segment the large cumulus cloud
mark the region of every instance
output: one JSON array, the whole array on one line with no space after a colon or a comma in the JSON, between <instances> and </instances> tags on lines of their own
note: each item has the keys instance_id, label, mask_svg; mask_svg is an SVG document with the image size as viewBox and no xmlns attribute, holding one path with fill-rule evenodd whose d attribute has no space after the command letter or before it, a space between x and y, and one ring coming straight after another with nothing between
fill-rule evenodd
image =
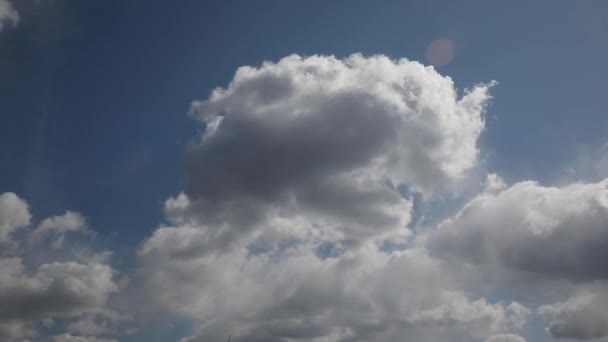
<instances>
[{"instance_id":1,"label":"large cumulus cloud","mask_svg":"<svg viewBox=\"0 0 608 342\"><path fill-rule=\"evenodd\" d=\"M432 68L407 60L392 60L384 56L353 55L345 59L323 56L302 57L293 54L276 63L266 62L260 67L240 67L227 88L216 88L206 100L194 102L190 113L206 125L200 142L189 150L186 166L187 184L185 194L191 202L192 212L204 218L204 224L221 236L221 241L232 241L244 232L248 232L271 215L305 215L332 229L336 235L356 242L403 229L409 220L410 201L401 197L396 189L400 186L428 193L438 186L461 178L464 172L475 164L478 151L476 142L484 126L483 113L489 99L488 85L477 86L459 97L452 80L439 74Z\"/></svg>"},{"instance_id":2,"label":"large cumulus cloud","mask_svg":"<svg viewBox=\"0 0 608 342\"><path fill-rule=\"evenodd\" d=\"M458 180L477 162L477 140L484 127L483 113L490 97L487 84L475 87L460 97L451 80L418 63L379 56L354 55L344 59L322 56L302 57L293 55L274 63L240 68L228 86L214 90L208 99L193 103L191 114L205 124L203 136L188 152L186 165L187 185L184 193L165 201L166 223L153 232L138 249L139 267L135 281L147 295L143 309L176 313L198 322L198 334L185 340L223 340L229 335L248 341L386 341L405 338L416 340L484 341L487 337L523 326L529 310L516 303L490 302L465 290L459 277L430 255L407 230L413 201L400 195L404 188L427 195Z\"/></svg>"}]
</instances>

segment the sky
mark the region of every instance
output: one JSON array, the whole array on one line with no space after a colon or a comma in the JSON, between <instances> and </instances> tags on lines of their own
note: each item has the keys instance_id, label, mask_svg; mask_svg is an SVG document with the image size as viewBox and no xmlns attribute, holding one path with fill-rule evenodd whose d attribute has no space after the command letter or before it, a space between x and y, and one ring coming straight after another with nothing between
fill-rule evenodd
<instances>
[{"instance_id":1,"label":"sky","mask_svg":"<svg viewBox=\"0 0 608 342\"><path fill-rule=\"evenodd\" d=\"M436 0L388 1L136 1L0 0L0 341L97 342L128 341L251 341L290 342L403 341L493 342L608 341L608 152L605 81L608 77L608 4L602 1L444 1Z\"/></svg>"}]
</instances>

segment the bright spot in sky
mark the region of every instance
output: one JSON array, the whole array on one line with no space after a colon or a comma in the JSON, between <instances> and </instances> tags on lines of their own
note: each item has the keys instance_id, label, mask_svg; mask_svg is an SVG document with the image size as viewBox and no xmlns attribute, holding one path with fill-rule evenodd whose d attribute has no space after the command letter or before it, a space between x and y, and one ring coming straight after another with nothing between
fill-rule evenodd
<instances>
[{"instance_id":1,"label":"bright spot in sky","mask_svg":"<svg viewBox=\"0 0 608 342\"><path fill-rule=\"evenodd\" d=\"M438 38L431 42L428 46L426 50L426 56L431 65L438 66L442 66L446 65L451 62L454 56L454 52L455 48L454 44L451 40L444 38Z\"/></svg>"}]
</instances>

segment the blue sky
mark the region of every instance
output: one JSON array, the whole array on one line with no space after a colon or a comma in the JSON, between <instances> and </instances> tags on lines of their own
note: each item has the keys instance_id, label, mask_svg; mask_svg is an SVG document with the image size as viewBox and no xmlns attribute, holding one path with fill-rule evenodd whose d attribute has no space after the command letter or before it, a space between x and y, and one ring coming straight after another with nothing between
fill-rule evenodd
<instances>
[{"instance_id":1,"label":"blue sky","mask_svg":"<svg viewBox=\"0 0 608 342\"><path fill-rule=\"evenodd\" d=\"M67 209L81 213L98 235L95 248L113 250L116 267L136 268L135 251L168 217L162 212L166 200L185 191L192 198L187 177L196 171L187 171L187 147L197 142L205 127L187 115L193 100L205 100L215 87L227 87L241 65L259 66L265 61L278 61L289 55L332 55L340 59L355 53L430 63L426 48L437 39L448 39L454 46L454 57L445 65L435 67L439 73L452 78L462 97L464 89L494 80L499 83L491 89L492 99L485 112L485 127L477 142L476 173L484 176L468 182L483 184L486 173L497 173L508 185L532 179L544 185L561 186L577 180L589 182L603 180L608 170L585 165L601 159L608 120L605 107L608 51L608 4L601 1L258 1L83 1L14 1L11 5L19 14L19 22L6 21L0 33L0 113L0 192L13 192L28 203L32 213L32 225L49 216L60 215ZM478 194L467 188L464 197L455 199L447 214L429 204L424 213L455 216L461 205ZM543 327L533 325L523 329L530 341L550 340ZM181 322L177 324L197 332L196 324ZM171 331L181 338L193 332Z\"/></svg>"}]
</instances>

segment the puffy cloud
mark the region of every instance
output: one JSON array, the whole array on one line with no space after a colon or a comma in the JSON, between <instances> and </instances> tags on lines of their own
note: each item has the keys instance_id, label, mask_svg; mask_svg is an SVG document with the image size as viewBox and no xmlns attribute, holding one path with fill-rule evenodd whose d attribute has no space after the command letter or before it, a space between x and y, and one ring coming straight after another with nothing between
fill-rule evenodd
<instances>
[{"instance_id":1,"label":"puffy cloud","mask_svg":"<svg viewBox=\"0 0 608 342\"><path fill-rule=\"evenodd\" d=\"M0 258L0 319L0 339L10 341L19 341L25 338L36 337L39 333L36 327L43 321L49 322L55 319L77 318L87 313L94 314L102 314L107 310L105 306L109 295L117 291L118 286L115 280L116 272L106 262L105 253L87 253L71 259L57 261L52 259L52 254L44 254L44 246L36 246L35 252L26 246L15 250L10 257ZM36 239L41 236L49 234L55 235L62 241L65 232L86 231L83 218L78 213L68 212L65 215L44 219L35 230L29 229L30 215L27 203L12 193L0 194L0 224L5 242L16 246L21 239ZM12 231L21 227L27 227L23 236L11 236Z\"/></svg>"},{"instance_id":2,"label":"puffy cloud","mask_svg":"<svg viewBox=\"0 0 608 342\"><path fill-rule=\"evenodd\" d=\"M526 342L526 340L522 337L517 335L511 334L499 334L501 335L496 335L491 337L485 340L487 341L484 342Z\"/></svg>"},{"instance_id":3,"label":"puffy cloud","mask_svg":"<svg viewBox=\"0 0 608 342\"><path fill-rule=\"evenodd\" d=\"M325 176L360 169L369 172L376 171L390 178L395 184L403 183L419 188L429 188L441 177L456 178L475 163L477 154L476 141L484 126L482 114L489 98L488 85L477 86L459 99L451 79L440 75L432 68L405 59L393 60L381 55L370 57L354 55L342 60L324 56L303 57L292 55L275 63L267 62L259 68L240 67L227 89L217 88L207 100L195 102L192 108L193 115L209 125L201 144L192 153L189 193L211 195L235 191L246 192L261 196L271 196L285 187L298 186L306 175L315 177L320 172ZM218 181L230 189L224 190L213 182ZM206 180L199 172L213 178ZM222 169L222 174L210 169ZM229 179L236 183L224 184Z\"/></svg>"},{"instance_id":4,"label":"puffy cloud","mask_svg":"<svg viewBox=\"0 0 608 342\"><path fill-rule=\"evenodd\" d=\"M429 241L429 246L436 254L446 258L456 257L476 265L488 266L487 270L499 269L516 271L521 274L574 281L588 281L608 278L608 270L603 263L608 257L608 179L597 183L577 183L561 187L546 187L530 181L518 183L503 191L496 193L483 193L472 200L454 217L443 222L438 231Z\"/></svg>"},{"instance_id":5,"label":"puffy cloud","mask_svg":"<svg viewBox=\"0 0 608 342\"><path fill-rule=\"evenodd\" d=\"M230 335L248 341L385 341L397 339L471 341L482 341L489 336L522 327L530 310L516 303L491 303L464 290L458 277L411 239L408 227L413 203L397 190L405 188L426 194L457 180L477 162L477 140L484 127L483 113L490 98L488 91L491 84L477 86L459 97L451 79L438 74L433 68L406 60L392 60L383 56L364 57L356 54L345 59L322 56L302 57L293 55L257 68L241 67L227 87L214 90L207 100L195 102L190 113L206 126L201 140L188 151L186 167L187 181L185 192L165 201L165 215L169 224L159 227L138 249L139 267L133 286L144 296L142 307L145 311L178 313L199 323L200 333L184 341L225 340ZM410 247L402 251L386 247L386 243Z\"/></svg>"},{"instance_id":6,"label":"puffy cloud","mask_svg":"<svg viewBox=\"0 0 608 342\"><path fill-rule=\"evenodd\" d=\"M549 314L555 316L555 321L549 326L548 331L550 335L556 338L563 338L579 340L587 340L608 338L608 305L608 286L604 285L585 287L576 292L572 297L563 302L543 306L538 310L542 314Z\"/></svg>"},{"instance_id":7,"label":"puffy cloud","mask_svg":"<svg viewBox=\"0 0 608 342\"><path fill-rule=\"evenodd\" d=\"M206 128L201 141L188 152L186 169L187 183L185 194L193 215L204 218L204 224L223 242L231 242L252 231L271 216L290 216L294 211L319 225L332 226L333 233L358 242L403 230L409 219L410 200L402 198L395 188L400 185L428 193L441 184L461 178L464 172L475 164L478 152L476 142L484 126L483 112L490 97L488 90L491 84L479 85L459 97L451 79L440 75L432 68L407 60L392 60L384 56L353 55L345 59L323 56L301 57L293 54L275 63L267 62L258 68L241 66L227 88L217 88L206 100L194 102L190 113L204 123Z\"/></svg>"},{"instance_id":8,"label":"puffy cloud","mask_svg":"<svg viewBox=\"0 0 608 342\"><path fill-rule=\"evenodd\" d=\"M4 26L9 25L16 26L19 20L19 15L17 11L16 11L8 0L0 0L0 31L3 31Z\"/></svg>"}]
</instances>

